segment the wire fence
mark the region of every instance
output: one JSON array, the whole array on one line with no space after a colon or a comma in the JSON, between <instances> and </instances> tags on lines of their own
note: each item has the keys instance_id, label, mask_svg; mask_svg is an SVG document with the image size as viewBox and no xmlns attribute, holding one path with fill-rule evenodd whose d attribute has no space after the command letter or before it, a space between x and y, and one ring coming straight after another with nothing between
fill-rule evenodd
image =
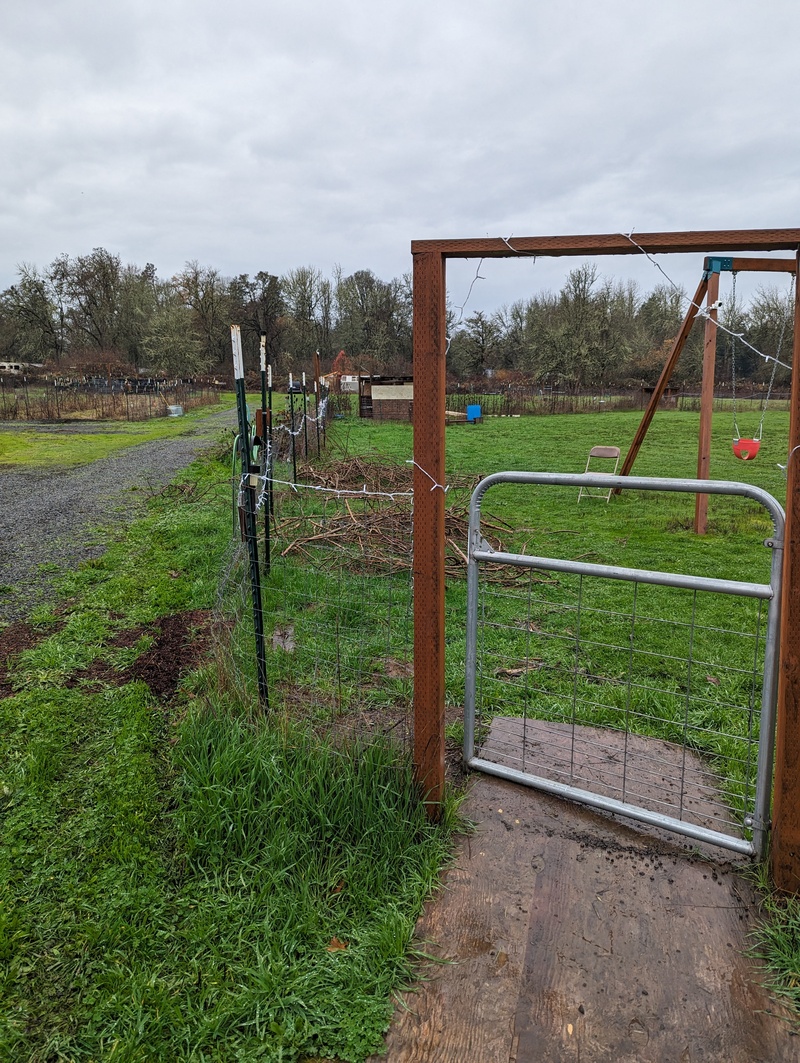
<instances>
[{"instance_id":1,"label":"wire fence","mask_svg":"<svg viewBox=\"0 0 800 1063\"><path fill-rule=\"evenodd\" d=\"M362 736L390 735L407 747L413 737L413 462L350 455L345 452L347 433L337 431L337 406L326 398L318 404L291 392L264 422L271 426L268 438L255 443L257 475L234 475L234 500L239 503L240 519L234 522L237 541L221 601L221 616L228 609L233 683L245 683L241 700L254 703L256 672L252 661L255 632L250 596L248 527L244 515L245 492L257 485L256 539L261 563L260 581L269 712L303 718L315 725ZM477 478L454 476L449 484L446 505L446 571L449 579L465 584L469 494Z\"/></svg>"},{"instance_id":2,"label":"wire fence","mask_svg":"<svg viewBox=\"0 0 800 1063\"><path fill-rule=\"evenodd\" d=\"M591 789L680 818L696 818L713 830L741 834L752 811L758 755L760 701L766 620L760 600L603 580L583 576L538 574L491 564L481 578L478 717L492 732L481 756L498 755L521 769ZM275 414L269 447L261 452L262 472L234 480L258 494L257 540L262 567L263 650L269 686L269 711L307 720L314 726L363 736L388 735L408 746L413 736L413 463L352 456L340 450L330 406L293 408L289 395L286 410ZM469 495L478 478L451 476L445 503L446 572L448 585L447 700L459 714L463 704ZM253 621L246 598L247 563L243 546L233 560L228 587L234 589L238 670L250 676L250 703L254 702ZM496 551L517 529L486 515L481 533Z\"/></svg>"},{"instance_id":3,"label":"wire fence","mask_svg":"<svg viewBox=\"0 0 800 1063\"><path fill-rule=\"evenodd\" d=\"M608 581L560 574L557 579L529 575L514 589L484 584L480 608L480 667L478 685L481 718L516 717L520 725L500 719L486 745L523 770L589 789L599 788L611 796L680 818L699 818L714 830L740 832L754 801L765 627L764 602L639 584L608 585Z\"/></svg>"},{"instance_id":4,"label":"wire fence","mask_svg":"<svg viewBox=\"0 0 800 1063\"><path fill-rule=\"evenodd\" d=\"M266 606L272 625L267 657L273 692L287 709L312 705L315 716L325 720L348 720L360 731L390 731L406 742L410 729L413 664L412 576L413 516L410 477L404 468L353 461L333 464L315 476L303 469L299 477L307 485L294 488L284 484L276 494L272 554L274 559L265 589Z\"/></svg>"},{"instance_id":5,"label":"wire fence","mask_svg":"<svg viewBox=\"0 0 800 1063\"><path fill-rule=\"evenodd\" d=\"M469 406L481 406L481 416L541 416L572 413L590 413L646 409L654 388L568 391L523 385L510 385L501 389L489 392L461 389L447 391L446 404L449 413L466 414ZM692 389L672 388L667 390L660 403L661 407L693 412L700 410L700 392ZM739 410L752 411L761 410L766 401L766 390L749 390L736 396L736 403ZM713 408L717 411L730 410L734 400L729 388L720 387L715 395ZM769 401L772 409L788 409L789 394L773 392Z\"/></svg>"},{"instance_id":6,"label":"wire fence","mask_svg":"<svg viewBox=\"0 0 800 1063\"><path fill-rule=\"evenodd\" d=\"M72 419L81 420L103 420L108 419L139 421L168 416L178 408L183 411L219 402L220 390L217 386L178 381L172 382L150 380L101 382L29 380L15 376L10 378L0 377L0 420L54 422Z\"/></svg>"},{"instance_id":7,"label":"wire fence","mask_svg":"<svg viewBox=\"0 0 800 1063\"><path fill-rule=\"evenodd\" d=\"M315 726L350 732L359 736L390 735L406 746L412 733L411 708L413 667L412 502L409 471L402 466L327 460L320 471L303 462L297 470L297 484L292 484L292 463L277 461L273 471L271 498L262 490L259 526L260 549L264 557L263 509L272 503L273 513L269 529L269 565L261 580L270 713L303 719ZM255 674L252 659L253 622L250 610L247 559L243 542L233 553L221 600L234 643L230 651L234 682L248 682L251 700Z\"/></svg>"}]
</instances>

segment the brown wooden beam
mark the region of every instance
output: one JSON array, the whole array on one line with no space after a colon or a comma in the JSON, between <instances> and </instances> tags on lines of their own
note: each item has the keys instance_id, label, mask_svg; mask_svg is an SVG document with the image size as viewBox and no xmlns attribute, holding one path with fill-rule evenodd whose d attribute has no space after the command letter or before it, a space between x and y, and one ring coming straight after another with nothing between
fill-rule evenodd
<instances>
[{"instance_id":1,"label":"brown wooden beam","mask_svg":"<svg viewBox=\"0 0 800 1063\"><path fill-rule=\"evenodd\" d=\"M705 327L701 393L700 425L698 443L697 478L703 480L709 479L711 445L718 310L716 306L719 296L719 273L708 274L706 302L709 315L706 319ZM698 534L705 534L707 530L708 495L698 494L696 498L694 531Z\"/></svg>"},{"instance_id":2,"label":"brown wooden beam","mask_svg":"<svg viewBox=\"0 0 800 1063\"><path fill-rule=\"evenodd\" d=\"M535 255L548 256L580 256L641 254L643 250L651 254L670 253L709 253L713 251L759 251L796 250L800 245L800 228L788 229L724 230L655 233L632 233L630 238L621 233L571 236L416 240L411 243L412 254L436 253L448 258L500 258Z\"/></svg>"},{"instance_id":3,"label":"brown wooden beam","mask_svg":"<svg viewBox=\"0 0 800 1063\"><path fill-rule=\"evenodd\" d=\"M776 259L732 257L732 272L777 272L795 274L796 270L796 259ZM706 259L706 268L708 268L708 259Z\"/></svg>"},{"instance_id":4,"label":"brown wooden beam","mask_svg":"<svg viewBox=\"0 0 800 1063\"><path fill-rule=\"evenodd\" d=\"M800 893L800 371L792 372L787 473L787 492L784 565L782 587L782 611L780 631L778 705L771 864L775 885L783 891ZM800 368L800 285L795 292L793 365ZM800 268L800 251L797 261Z\"/></svg>"},{"instance_id":5,"label":"brown wooden beam","mask_svg":"<svg viewBox=\"0 0 800 1063\"><path fill-rule=\"evenodd\" d=\"M445 580L445 331L446 311L445 262L438 252L413 255L414 475L414 758L415 778L426 801L430 818L437 818L444 785L444 704L445 648L444 602Z\"/></svg>"},{"instance_id":6,"label":"brown wooden beam","mask_svg":"<svg viewBox=\"0 0 800 1063\"><path fill-rule=\"evenodd\" d=\"M620 475L629 475L654 415L663 396L679 357L684 347L699 309L704 299L708 285L708 276L704 273L662 371L620 471Z\"/></svg>"}]
</instances>

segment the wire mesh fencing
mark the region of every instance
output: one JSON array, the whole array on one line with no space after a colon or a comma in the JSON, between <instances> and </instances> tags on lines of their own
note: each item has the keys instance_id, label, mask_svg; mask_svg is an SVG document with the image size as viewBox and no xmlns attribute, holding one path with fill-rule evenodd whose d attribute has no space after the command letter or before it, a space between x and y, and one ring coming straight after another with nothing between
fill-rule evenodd
<instances>
[{"instance_id":1,"label":"wire mesh fencing","mask_svg":"<svg viewBox=\"0 0 800 1063\"><path fill-rule=\"evenodd\" d=\"M390 734L405 745L410 737L413 665L412 510L411 476L408 467L357 460L337 461L324 455L312 465L301 460L294 483L292 461L278 460L272 465L268 491L261 490L258 522L266 661L270 713L303 719L312 725L365 735ZM221 598L232 631L231 668L234 683L244 684L241 700L253 702L252 624L245 550L236 544ZM269 564L265 552L265 507L272 511L268 524Z\"/></svg>"},{"instance_id":2,"label":"wire mesh fencing","mask_svg":"<svg viewBox=\"0 0 800 1063\"><path fill-rule=\"evenodd\" d=\"M619 800L683 819L689 817L717 831L740 833L754 805L766 620L764 602L636 583L608 586L606 581L562 574L549 580L529 573L513 587L484 584L479 608L479 719L495 721L482 743L481 757L501 756L503 762L572 786L599 790Z\"/></svg>"},{"instance_id":3,"label":"wire mesh fencing","mask_svg":"<svg viewBox=\"0 0 800 1063\"><path fill-rule=\"evenodd\" d=\"M126 379L102 380L98 382L60 378L55 380L0 376L0 421L31 420L47 422L69 420L114 420L141 421L168 416L177 408L184 411L218 403L220 399L220 387L199 382Z\"/></svg>"},{"instance_id":4,"label":"wire mesh fencing","mask_svg":"<svg viewBox=\"0 0 800 1063\"><path fill-rule=\"evenodd\" d=\"M763 852L767 829L774 716L782 532L770 540L770 582L759 584L681 573L657 572L493 551L478 535L479 500L473 509L467 680L467 759L475 766L614 811L742 852ZM637 487L672 484L671 490L690 490L697 482L638 479ZM754 495L757 489L717 482L714 491ZM765 493L761 500L782 527L781 508ZM541 474L555 483L566 479L558 474Z\"/></svg>"},{"instance_id":5,"label":"wire mesh fencing","mask_svg":"<svg viewBox=\"0 0 800 1063\"><path fill-rule=\"evenodd\" d=\"M312 446L307 460L299 445L293 458L286 438L273 448L269 477L260 476L258 527L265 650L270 713L304 719L314 726L365 737L387 735L409 748L413 737L413 471L411 462L343 455L334 447L318 456ZM253 625L245 546L237 542L221 594L221 613L227 614L232 643L228 656L229 681L240 688L242 704L254 704ZM469 493L476 478L453 476L445 507L447 540L445 561L448 578L459 586L462 600L466 584ZM463 612L459 636L463 653Z\"/></svg>"},{"instance_id":6,"label":"wire mesh fencing","mask_svg":"<svg viewBox=\"0 0 800 1063\"><path fill-rule=\"evenodd\" d=\"M391 732L405 741L409 731L413 672L412 497L402 470L353 462L346 468L330 469L297 487L281 486L275 497L271 570L265 586L265 608L271 627L268 639L268 666L274 697L287 709L325 720L350 720L359 730Z\"/></svg>"}]
</instances>

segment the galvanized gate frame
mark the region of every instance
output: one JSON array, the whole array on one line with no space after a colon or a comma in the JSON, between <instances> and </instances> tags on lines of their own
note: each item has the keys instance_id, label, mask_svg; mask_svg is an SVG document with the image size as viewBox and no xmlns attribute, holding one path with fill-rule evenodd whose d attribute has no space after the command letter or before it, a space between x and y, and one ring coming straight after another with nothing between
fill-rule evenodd
<instances>
[{"instance_id":1,"label":"galvanized gate frame","mask_svg":"<svg viewBox=\"0 0 800 1063\"><path fill-rule=\"evenodd\" d=\"M715 845L764 859L769 832L778 669L777 662L781 600L781 576L783 560L784 510L774 497L756 486L727 481L535 472L502 472L485 477L474 490L470 501L464 752L465 763L472 768ZM746 825L752 828L752 842L631 804L489 761L475 755L475 733L479 564L487 562L523 568L546 570L750 597L768 601L754 815ZM772 517L774 533L764 544L772 550L769 585L564 560L495 551L482 537L480 527L481 501L489 488L502 483L596 488L742 496L757 501Z\"/></svg>"}]
</instances>

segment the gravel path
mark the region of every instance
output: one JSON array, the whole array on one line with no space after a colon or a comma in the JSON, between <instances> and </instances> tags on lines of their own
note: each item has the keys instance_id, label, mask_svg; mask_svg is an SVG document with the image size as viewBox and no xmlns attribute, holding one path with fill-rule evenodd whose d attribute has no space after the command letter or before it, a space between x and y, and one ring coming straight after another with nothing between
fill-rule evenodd
<instances>
[{"instance_id":1,"label":"gravel path","mask_svg":"<svg viewBox=\"0 0 800 1063\"><path fill-rule=\"evenodd\" d=\"M134 518L149 489L157 489L168 483L226 428L235 428L235 411L228 410L213 414L197 423L186 435L152 441L128 447L114 455L83 466L55 469L0 470L0 621L18 620L47 599L54 578L62 571L103 553L104 546L93 529ZM131 494L132 489L145 490L141 495Z\"/></svg>"}]
</instances>

